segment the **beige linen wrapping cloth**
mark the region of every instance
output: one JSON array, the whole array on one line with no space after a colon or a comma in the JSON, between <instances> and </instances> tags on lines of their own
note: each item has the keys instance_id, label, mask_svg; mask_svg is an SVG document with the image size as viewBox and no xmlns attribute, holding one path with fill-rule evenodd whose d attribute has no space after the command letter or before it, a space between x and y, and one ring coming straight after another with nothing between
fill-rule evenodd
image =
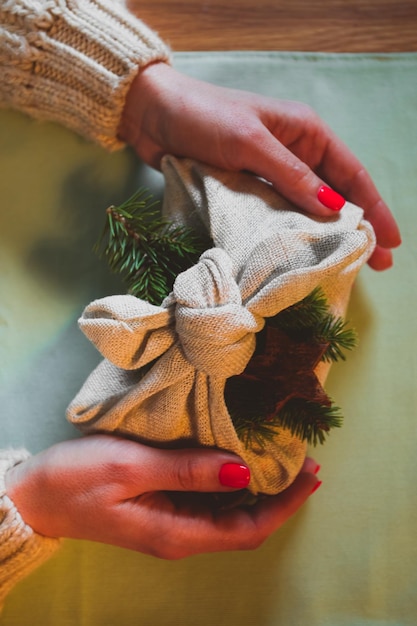
<instances>
[{"instance_id":1,"label":"beige linen wrapping cloth","mask_svg":"<svg viewBox=\"0 0 417 626\"><path fill-rule=\"evenodd\" d=\"M320 285L334 314L344 315L355 276L374 250L375 236L360 208L347 203L340 213L328 219L308 216L289 204L266 182L250 174L221 171L194 161L164 157L162 166L165 182L163 213L174 221L208 231L214 246L202 254L198 263L177 276L172 291L158 307L130 295L112 296L97 300L87 306L79 322L81 329L105 358L92 373L68 408L67 418L84 432L104 432L133 437L149 445L164 446L201 446L222 448L237 453L251 468L250 490L254 493L276 494L290 485L303 465L307 444L285 428L279 428L275 437L261 448L245 446L237 435L225 402L224 392L227 379L243 372L255 349L255 334L263 328L265 319L298 302ZM323 385L329 365L322 362L315 372Z\"/></svg>"}]
</instances>

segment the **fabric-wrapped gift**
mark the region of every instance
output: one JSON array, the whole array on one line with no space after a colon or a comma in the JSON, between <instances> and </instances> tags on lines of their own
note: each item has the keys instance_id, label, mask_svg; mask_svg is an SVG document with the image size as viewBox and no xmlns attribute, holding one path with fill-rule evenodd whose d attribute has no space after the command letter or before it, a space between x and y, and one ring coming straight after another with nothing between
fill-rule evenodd
<instances>
[{"instance_id":1,"label":"fabric-wrapped gift","mask_svg":"<svg viewBox=\"0 0 417 626\"><path fill-rule=\"evenodd\" d=\"M250 492L274 495L289 486L301 468L306 454L306 442L297 430L272 420L271 435L261 443L240 433L232 410L239 410L239 394L249 387L259 369L257 402L268 407L272 419L287 397L299 395L308 387L313 395L321 395L330 362L321 360L324 348L297 350L298 365L294 366L288 356L292 349L284 333L281 354L275 350L273 363L284 363L284 371L277 376L264 370L269 358L260 359L257 338L264 334L270 320L277 319L278 314L302 301L319 287L335 317L344 316L355 276L374 250L375 236L360 208L347 203L339 214L327 219L307 215L288 203L267 182L249 174L221 171L194 161L165 157L162 166L165 182L163 213L171 219L208 232L214 246L204 252L197 263L177 276L170 294L157 306L130 295L111 296L92 302L85 310L79 322L81 329L105 358L92 373L68 408L67 418L84 432L104 432L133 437L149 445L215 447L235 452L251 467Z\"/></svg>"}]
</instances>

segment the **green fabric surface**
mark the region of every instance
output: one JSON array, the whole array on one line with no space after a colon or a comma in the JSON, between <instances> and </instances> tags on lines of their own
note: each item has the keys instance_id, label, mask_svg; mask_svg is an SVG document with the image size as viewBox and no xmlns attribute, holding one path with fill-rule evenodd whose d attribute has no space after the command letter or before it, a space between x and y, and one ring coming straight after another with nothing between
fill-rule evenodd
<instances>
[{"instance_id":1,"label":"green fabric surface","mask_svg":"<svg viewBox=\"0 0 417 626\"><path fill-rule=\"evenodd\" d=\"M363 161L398 219L403 235L403 246L395 252L395 268L380 274L364 267L353 292L349 316L359 333L360 345L345 363L333 366L326 389L344 411L345 425L331 435L326 445L311 452L322 465L322 486L296 516L255 552L197 556L183 561L167 562L112 547L85 542L67 541L56 556L19 584L10 595L0 620L1 626L95 626L195 626L409 626L417 624L417 497L415 465L417 389L416 328L417 219L415 213L417 170L417 54L373 55L238 53L178 53L175 65L185 72L213 82L309 103ZM91 299L119 291L121 287L90 250L102 227L104 209L144 183L160 195L161 177L141 165L129 151L110 155L56 125L37 123L13 111L0 111L0 447L24 445L34 453L61 439L79 436L63 417L66 406L100 358L77 328L76 318Z\"/></svg>"}]
</instances>

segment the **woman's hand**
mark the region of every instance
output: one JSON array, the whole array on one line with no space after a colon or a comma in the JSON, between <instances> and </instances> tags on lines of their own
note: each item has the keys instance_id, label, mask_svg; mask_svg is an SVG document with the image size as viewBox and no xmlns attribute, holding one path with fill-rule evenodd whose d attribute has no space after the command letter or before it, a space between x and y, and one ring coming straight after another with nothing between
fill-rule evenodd
<instances>
[{"instance_id":1,"label":"woman's hand","mask_svg":"<svg viewBox=\"0 0 417 626\"><path fill-rule=\"evenodd\" d=\"M159 450L127 440L105 435L92 435L79 440L60 443L16 466L6 474L6 490L25 520L35 531L46 536L85 539L111 544L167 559L176 559L199 553L230 550L243 550L257 547L302 505L320 483L314 473L319 468L313 459L307 459L301 472L293 485L280 495L260 501L253 507L229 510L215 510L191 497L175 500L170 497L169 492L229 492L247 486L249 478L249 471L235 455L215 450Z\"/></svg>"},{"instance_id":2,"label":"woman's hand","mask_svg":"<svg viewBox=\"0 0 417 626\"><path fill-rule=\"evenodd\" d=\"M342 142L308 106L300 103L273 99L242 91L223 88L183 75L164 63L156 63L139 72L129 92L119 132L120 137L134 147L141 159L157 169L164 154L196 159L223 169L250 171L270 181L281 194L304 210L316 215L329 215L340 208L345 198L363 208L376 233L378 245L369 262L370 266L378 270L387 269L392 263L391 248L400 245L400 234L394 219L363 166Z\"/></svg>"}]
</instances>

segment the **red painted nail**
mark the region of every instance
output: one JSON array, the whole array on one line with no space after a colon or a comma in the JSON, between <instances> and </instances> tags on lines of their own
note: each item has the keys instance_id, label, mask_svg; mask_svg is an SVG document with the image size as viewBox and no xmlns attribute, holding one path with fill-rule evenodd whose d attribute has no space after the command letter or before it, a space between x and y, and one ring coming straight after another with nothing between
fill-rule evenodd
<instances>
[{"instance_id":1,"label":"red painted nail","mask_svg":"<svg viewBox=\"0 0 417 626\"><path fill-rule=\"evenodd\" d=\"M345 199L339 194L330 188L325 186L321 186L318 192L317 196L319 201L326 207L334 211L340 211L345 203Z\"/></svg>"},{"instance_id":2,"label":"red painted nail","mask_svg":"<svg viewBox=\"0 0 417 626\"><path fill-rule=\"evenodd\" d=\"M250 469L244 465L236 463L224 463L220 469L219 474L219 481L223 486L241 489L247 487L250 481Z\"/></svg>"},{"instance_id":3,"label":"red painted nail","mask_svg":"<svg viewBox=\"0 0 417 626\"><path fill-rule=\"evenodd\" d=\"M321 486L322 482L323 481L317 481L317 482L314 486L311 491L311 495L312 494Z\"/></svg>"},{"instance_id":4,"label":"red painted nail","mask_svg":"<svg viewBox=\"0 0 417 626\"><path fill-rule=\"evenodd\" d=\"M321 468L321 466L322 465L318 464L315 469L314 472L315 475L317 475Z\"/></svg>"}]
</instances>

